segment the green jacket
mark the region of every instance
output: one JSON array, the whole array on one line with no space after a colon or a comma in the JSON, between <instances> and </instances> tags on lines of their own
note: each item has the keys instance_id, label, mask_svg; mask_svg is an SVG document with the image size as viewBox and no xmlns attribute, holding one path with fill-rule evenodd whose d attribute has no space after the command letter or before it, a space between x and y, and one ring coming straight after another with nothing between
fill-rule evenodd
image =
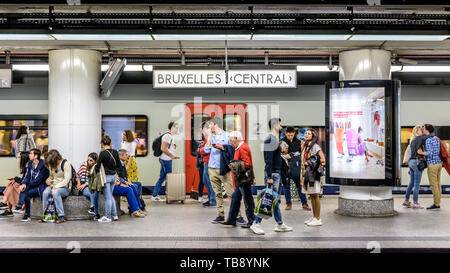
<instances>
[{"instance_id":1,"label":"green jacket","mask_svg":"<svg viewBox=\"0 0 450 273\"><path fill-rule=\"evenodd\" d=\"M100 172L96 172L94 169L89 175L88 187L90 191L91 194L97 191L100 192L104 191L103 190L101 179Z\"/></svg>"}]
</instances>

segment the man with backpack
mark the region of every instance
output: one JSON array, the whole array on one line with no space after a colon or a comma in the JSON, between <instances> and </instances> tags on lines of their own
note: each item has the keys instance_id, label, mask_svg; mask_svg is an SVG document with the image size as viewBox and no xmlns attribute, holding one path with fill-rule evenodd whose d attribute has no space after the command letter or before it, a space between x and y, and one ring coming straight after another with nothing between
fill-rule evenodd
<instances>
[{"instance_id":1,"label":"man with backpack","mask_svg":"<svg viewBox=\"0 0 450 273\"><path fill-rule=\"evenodd\" d=\"M425 150L427 151L418 150L417 153L426 156L427 165L428 171L427 170L429 182L433 195L433 205L427 208L429 210L440 210L440 204L442 189L440 180L442 167L441 152L441 148L440 141L435 135L434 130L434 126L430 124L424 124L424 134L428 136L425 145Z\"/></svg>"},{"instance_id":2,"label":"man with backpack","mask_svg":"<svg viewBox=\"0 0 450 273\"><path fill-rule=\"evenodd\" d=\"M179 157L175 155L176 147L174 136L178 130L178 124L172 121L168 126L169 131L159 137L153 142L152 147L154 151L154 156L159 156L159 161L161 165L160 176L157 182L156 182L152 196L152 201L165 201L165 199L158 196L161 187L165 180L166 180L167 174L172 173L172 159L179 159Z\"/></svg>"}]
</instances>

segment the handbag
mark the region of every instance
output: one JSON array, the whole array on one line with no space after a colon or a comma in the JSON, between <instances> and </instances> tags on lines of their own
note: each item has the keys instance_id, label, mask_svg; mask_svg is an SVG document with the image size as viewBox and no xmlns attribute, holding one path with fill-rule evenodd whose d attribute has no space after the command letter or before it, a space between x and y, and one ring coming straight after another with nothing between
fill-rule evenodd
<instances>
[{"instance_id":1,"label":"handbag","mask_svg":"<svg viewBox=\"0 0 450 273\"><path fill-rule=\"evenodd\" d=\"M405 151L403 162L405 164L407 164L409 161L411 157L411 148L409 144Z\"/></svg>"},{"instance_id":2,"label":"handbag","mask_svg":"<svg viewBox=\"0 0 450 273\"><path fill-rule=\"evenodd\" d=\"M418 168L421 172L422 171L426 168L427 168L427 162L425 160L419 159L418 160L418 164L417 162L418 166Z\"/></svg>"},{"instance_id":3,"label":"handbag","mask_svg":"<svg viewBox=\"0 0 450 273\"><path fill-rule=\"evenodd\" d=\"M105 187L106 183L106 175L105 170L103 164L101 164L100 167L100 177L102 185L102 187Z\"/></svg>"},{"instance_id":4,"label":"handbag","mask_svg":"<svg viewBox=\"0 0 450 273\"><path fill-rule=\"evenodd\" d=\"M197 171L196 169L194 172L194 176L191 188L190 194L190 198L196 200L200 199L199 198L199 192L193 189L195 183L195 179Z\"/></svg>"}]
</instances>

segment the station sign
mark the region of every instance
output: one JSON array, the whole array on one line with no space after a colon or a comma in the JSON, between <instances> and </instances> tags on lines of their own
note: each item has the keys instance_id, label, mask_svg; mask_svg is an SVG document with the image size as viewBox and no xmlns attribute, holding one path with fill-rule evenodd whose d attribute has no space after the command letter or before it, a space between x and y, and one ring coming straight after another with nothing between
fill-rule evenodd
<instances>
[{"instance_id":1,"label":"station sign","mask_svg":"<svg viewBox=\"0 0 450 273\"><path fill-rule=\"evenodd\" d=\"M297 73L296 69L260 69L256 70L242 69L233 69L228 71L217 69L210 70L200 69L197 70L193 69L153 69L153 89L162 88L166 89L171 88L297 88Z\"/></svg>"}]
</instances>

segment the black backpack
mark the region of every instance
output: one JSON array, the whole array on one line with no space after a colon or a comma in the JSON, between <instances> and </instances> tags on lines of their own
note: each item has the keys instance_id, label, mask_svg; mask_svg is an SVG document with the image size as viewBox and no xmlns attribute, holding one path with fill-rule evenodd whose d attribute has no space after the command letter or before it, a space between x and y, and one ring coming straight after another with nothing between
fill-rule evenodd
<instances>
[{"instance_id":1,"label":"black backpack","mask_svg":"<svg viewBox=\"0 0 450 273\"><path fill-rule=\"evenodd\" d=\"M70 165L72 172L72 177L70 181L71 185L69 188L72 192L76 190L77 183L76 178L77 175L75 170L71 163ZM67 160L65 159L64 159L61 164L61 168L64 173L64 165Z\"/></svg>"},{"instance_id":2,"label":"black backpack","mask_svg":"<svg viewBox=\"0 0 450 273\"><path fill-rule=\"evenodd\" d=\"M162 139L164 135L168 134L168 132L167 132L154 139L154 140L152 144L152 148L154 156L157 157L161 156L163 152L162 153L161 147L162 143Z\"/></svg>"}]
</instances>

